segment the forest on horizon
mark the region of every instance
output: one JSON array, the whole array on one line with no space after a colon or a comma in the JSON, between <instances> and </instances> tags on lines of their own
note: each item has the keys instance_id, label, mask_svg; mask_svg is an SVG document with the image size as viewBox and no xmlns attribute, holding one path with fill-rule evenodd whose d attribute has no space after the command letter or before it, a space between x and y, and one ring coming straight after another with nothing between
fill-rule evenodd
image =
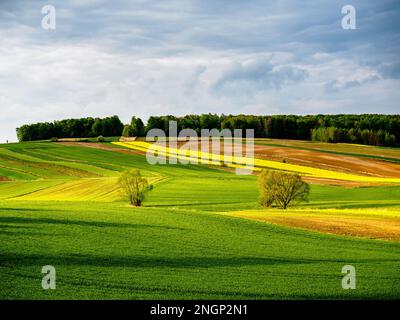
<instances>
[{"instance_id":1,"label":"forest on horizon","mask_svg":"<svg viewBox=\"0 0 400 320\"><path fill-rule=\"evenodd\" d=\"M169 121L177 121L178 130L187 129L193 129L199 134L202 129L231 129L253 129L255 138L293 139L319 141L335 143L340 142L392 147L399 146L400 128L400 115L363 114L313 115L300 116L296 115L273 115L269 116L253 115L219 115L210 113L199 115L188 115L179 117L171 115L155 116L150 116L146 124L138 117L133 116L129 124L123 124L117 115L104 118L97 118L89 117L77 119L69 119L23 125L17 129L17 135L20 142L52 139L53 138L82 138L104 136L123 136L127 137L140 136L145 136L149 130L157 128L163 130L168 137Z\"/></svg>"}]
</instances>

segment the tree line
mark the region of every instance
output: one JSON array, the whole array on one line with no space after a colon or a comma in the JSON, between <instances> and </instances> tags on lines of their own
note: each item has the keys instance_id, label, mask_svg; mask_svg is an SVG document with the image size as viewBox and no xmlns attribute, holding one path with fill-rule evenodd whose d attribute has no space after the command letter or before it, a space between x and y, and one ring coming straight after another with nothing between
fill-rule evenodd
<instances>
[{"instance_id":1,"label":"tree line","mask_svg":"<svg viewBox=\"0 0 400 320\"><path fill-rule=\"evenodd\" d=\"M102 119L95 118L70 119L48 123L40 123L22 126L16 130L20 141L44 140L52 137L63 138L75 138L99 136L145 136L149 130L157 128L165 131L168 136L169 121L177 121L178 131L185 129L193 129L199 136L202 129L254 129L255 137L260 138L294 139L330 142L344 142L383 146L398 146L400 142L400 115L385 115L373 114L351 115L308 115L304 116L290 115L257 116L253 115L231 115L203 114L201 115L189 115L178 117L170 115L149 117L146 125L139 117L132 117L131 122L125 125L115 116Z\"/></svg>"},{"instance_id":2,"label":"tree line","mask_svg":"<svg viewBox=\"0 0 400 320\"><path fill-rule=\"evenodd\" d=\"M100 118L90 118L92 117L77 119L68 119L51 122L44 122L26 125L17 128L17 136L20 142L26 141L45 140L53 138L80 138L104 136L120 136L123 128L123 124L117 116L110 116L112 117Z\"/></svg>"}]
</instances>

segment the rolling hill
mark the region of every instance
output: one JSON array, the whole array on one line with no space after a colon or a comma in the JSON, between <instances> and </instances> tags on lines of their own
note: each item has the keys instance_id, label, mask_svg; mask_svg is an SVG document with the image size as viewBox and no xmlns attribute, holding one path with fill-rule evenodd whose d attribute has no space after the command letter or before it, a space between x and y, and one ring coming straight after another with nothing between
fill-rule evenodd
<instances>
[{"instance_id":1,"label":"rolling hill","mask_svg":"<svg viewBox=\"0 0 400 320\"><path fill-rule=\"evenodd\" d=\"M32 142L0 145L0 299L35 299L176 299L293 299L400 298L400 186L395 168L400 168L400 150L393 148L365 147L264 139L257 142L262 148L256 162L261 167L272 167L289 171L297 169L303 174L312 175L310 201L285 211L261 208L258 203L257 175L238 176L228 167L217 165L151 165L146 162L144 145L108 143L77 143ZM116 181L121 172L131 168L138 168L154 187L148 194L142 208L130 207L117 188ZM347 264L355 265L357 272L357 290L343 290L341 286L341 268ZM42 265L54 265L57 271L57 289L46 291L41 288ZM363 172L340 165L349 157L367 161L366 167L374 165L377 171ZM308 164L294 152L287 154L285 163L270 148L306 150L313 163ZM330 158L324 162L321 153L337 159L339 169L332 167Z\"/></svg>"}]
</instances>

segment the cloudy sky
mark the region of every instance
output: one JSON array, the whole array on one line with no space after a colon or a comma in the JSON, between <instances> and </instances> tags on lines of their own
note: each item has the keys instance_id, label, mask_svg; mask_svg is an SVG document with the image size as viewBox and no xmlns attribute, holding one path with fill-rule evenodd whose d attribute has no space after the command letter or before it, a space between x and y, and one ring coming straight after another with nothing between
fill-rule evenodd
<instances>
[{"instance_id":1,"label":"cloudy sky","mask_svg":"<svg viewBox=\"0 0 400 320\"><path fill-rule=\"evenodd\" d=\"M396 0L297 1L281 0L274 1L210 0L151 0L68 0L40 1L0 0L0 142L16 140L15 128L25 123L76 117L118 115L126 123L133 114L146 120L149 115L202 113L291 114L343 113L400 113L400 2ZM341 25L341 9L348 3L356 8L357 30L344 30ZM56 30L44 30L41 25L43 5L52 4L56 9Z\"/></svg>"}]
</instances>

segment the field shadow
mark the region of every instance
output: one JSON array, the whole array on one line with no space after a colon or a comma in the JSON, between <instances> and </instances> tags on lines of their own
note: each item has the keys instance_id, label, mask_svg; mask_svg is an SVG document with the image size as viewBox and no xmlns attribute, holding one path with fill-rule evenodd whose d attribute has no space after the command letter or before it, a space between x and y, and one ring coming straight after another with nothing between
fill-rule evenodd
<instances>
[{"instance_id":1,"label":"field shadow","mask_svg":"<svg viewBox=\"0 0 400 320\"><path fill-rule=\"evenodd\" d=\"M179 203L181 202L171 203L157 204L154 202L145 203L145 207L189 207L204 206L223 205L234 205L241 204L243 203L239 201L229 202L211 202L203 201L205 202L189 203Z\"/></svg>"},{"instance_id":2,"label":"field shadow","mask_svg":"<svg viewBox=\"0 0 400 320\"><path fill-rule=\"evenodd\" d=\"M46 218L38 218L16 217L0 217L0 223L23 224L41 224L64 225L74 225L88 227L86 226L95 227L99 227L130 228L153 228L175 230L187 230L184 228L167 226L146 224L120 223L111 222L95 221L73 220L62 219Z\"/></svg>"},{"instance_id":3,"label":"field shadow","mask_svg":"<svg viewBox=\"0 0 400 320\"><path fill-rule=\"evenodd\" d=\"M58 255L34 254L17 254L8 253L4 254L0 254L0 265L17 266L42 266L48 264L54 265L75 266L112 267L141 268L202 268L225 267L260 266L300 265L304 264L327 263L346 263L350 261L339 259L328 259L324 260L318 259L280 258L248 257L165 257L125 256L99 256L80 254L62 254ZM377 263L388 262L394 262L399 263L399 260L387 259L361 259L357 260L351 260L352 263L377 262Z\"/></svg>"},{"instance_id":4,"label":"field shadow","mask_svg":"<svg viewBox=\"0 0 400 320\"><path fill-rule=\"evenodd\" d=\"M6 211L29 212L59 212L62 210L50 209L46 209L40 208L42 209L34 208L16 208L6 207L2 207L1 206L0 211Z\"/></svg>"}]
</instances>

